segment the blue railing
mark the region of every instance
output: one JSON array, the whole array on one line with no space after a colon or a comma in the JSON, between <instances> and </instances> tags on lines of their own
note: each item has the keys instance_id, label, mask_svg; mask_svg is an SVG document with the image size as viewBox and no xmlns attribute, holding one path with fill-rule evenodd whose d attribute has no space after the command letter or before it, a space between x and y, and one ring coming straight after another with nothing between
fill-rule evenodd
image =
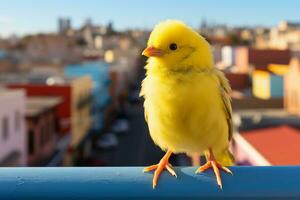
<instances>
[{"instance_id":1,"label":"blue railing","mask_svg":"<svg viewBox=\"0 0 300 200\"><path fill-rule=\"evenodd\" d=\"M0 199L31 199L35 200L56 199L62 199L66 200L73 199L79 200L104 199L172 199L264 199L300 199L300 167L294 167L231 167L234 175L222 173L223 187L222 191L216 184L215 178L211 170L200 174L194 174L195 168L191 167L175 168L178 178L176 178L166 173L162 174L156 189L152 190L152 179L153 175L150 173L142 173L142 167L106 167L92 168L88 167L76 168L72 167L50 168L0 168Z\"/></svg>"}]
</instances>

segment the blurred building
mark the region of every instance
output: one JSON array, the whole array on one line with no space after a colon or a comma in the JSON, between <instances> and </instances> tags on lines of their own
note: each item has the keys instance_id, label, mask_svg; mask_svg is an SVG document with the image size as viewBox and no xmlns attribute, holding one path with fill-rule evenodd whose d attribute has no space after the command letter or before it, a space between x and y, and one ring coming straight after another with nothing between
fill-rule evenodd
<instances>
[{"instance_id":1,"label":"blurred building","mask_svg":"<svg viewBox=\"0 0 300 200\"><path fill-rule=\"evenodd\" d=\"M137 65L138 60L138 56L136 55L141 55L141 51L142 47L135 44L134 42L127 38L123 38L118 42L116 47L112 49L105 51L111 55L105 57L110 61L112 67L116 69L121 72L122 71L127 76L129 84L130 83L136 83L137 77L140 70L141 66Z\"/></svg>"},{"instance_id":2,"label":"blurred building","mask_svg":"<svg viewBox=\"0 0 300 200\"><path fill-rule=\"evenodd\" d=\"M0 134L1 132L0 141L0 166L27 166L27 140L26 136L25 113L25 105L26 101L25 96L25 92L20 90L10 91L12 90L0 90Z\"/></svg>"},{"instance_id":3,"label":"blurred building","mask_svg":"<svg viewBox=\"0 0 300 200\"><path fill-rule=\"evenodd\" d=\"M241 95L237 98L233 97L232 99L232 103L233 111L235 112L246 111L254 114L257 113L258 115L258 110L264 109L268 109L272 111L273 109L278 110L283 110L283 99L281 98L276 98L264 99L258 98L251 96Z\"/></svg>"},{"instance_id":4,"label":"blurred building","mask_svg":"<svg viewBox=\"0 0 300 200\"><path fill-rule=\"evenodd\" d=\"M254 70L252 74L252 79L253 85L252 89L253 93L256 97L264 99L277 98L283 98L284 94L284 83L283 79L284 75L288 72L289 68L289 65L288 65L269 64L267 67L264 71L262 70Z\"/></svg>"},{"instance_id":5,"label":"blurred building","mask_svg":"<svg viewBox=\"0 0 300 200\"><path fill-rule=\"evenodd\" d=\"M252 70L251 69L251 68L260 69L266 69L269 64L281 64L285 65L289 63L291 56L290 51L288 50L265 49L257 49L245 47L238 47L236 50L236 65L238 69L237 71L246 73Z\"/></svg>"},{"instance_id":6,"label":"blurred building","mask_svg":"<svg viewBox=\"0 0 300 200\"><path fill-rule=\"evenodd\" d=\"M222 47L219 45L212 45L211 48L212 48L212 52L215 64L219 67L219 65L222 65L220 64L222 61Z\"/></svg>"},{"instance_id":7,"label":"blurred building","mask_svg":"<svg viewBox=\"0 0 300 200\"><path fill-rule=\"evenodd\" d=\"M249 75L249 74L244 73L240 73L226 72L228 71L224 72L224 73L229 82L232 89L232 90L236 90L243 91L251 88L251 79Z\"/></svg>"},{"instance_id":8,"label":"blurred building","mask_svg":"<svg viewBox=\"0 0 300 200\"><path fill-rule=\"evenodd\" d=\"M10 83L6 85L9 88L15 89L19 89L21 88L25 90L28 97L37 96L54 96L61 97L63 100L62 104L57 108L57 116L59 120L58 125L58 135L62 136L66 134L70 134L71 132L71 105L72 101L71 92L71 87L67 85L46 85L46 83L37 84L29 83L31 82L20 83L14 82L16 83Z\"/></svg>"},{"instance_id":9,"label":"blurred building","mask_svg":"<svg viewBox=\"0 0 300 200\"><path fill-rule=\"evenodd\" d=\"M72 152L77 149L77 148L89 133L91 126L91 101L92 81L89 76L85 76L74 78L68 79L61 77L36 77L36 79L31 79L34 83L29 81L31 80L25 77L23 80L19 75L13 79L15 80L10 80L11 83L7 83L6 86L10 88L20 88L25 89L28 97L37 96L53 96L62 98L62 103L58 106L56 112L56 116L59 121L58 126L58 137L60 138L66 135L70 135L70 142L69 147Z\"/></svg>"},{"instance_id":10,"label":"blurred building","mask_svg":"<svg viewBox=\"0 0 300 200\"><path fill-rule=\"evenodd\" d=\"M220 24L216 24L212 25L208 24L205 20L203 20L201 26L199 30L200 33L205 36L209 36L209 39L214 41L221 40L226 40L227 35L231 32L230 28L228 26Z\"/></svg>"},{"instance_id":11,"label":"blurred building","mask_svg":"<svg viewBox=\"0 0 300 200\"><path fill-rule=\"evenodd\" d=\"M102 128L103 124L101 123L103 120L103 110L110 100L110 97L108 91L108 87L110 83L109 76L109 64L102 62L97 61L93 62L87 62L76 64L69 65L64 68L64 74L69 77L78 77L88 75L91 77L93 83L91 100L92 102L93 124L92 128L96 131L98 131Z\"/></svg>"},{"instance_id":12,"label":"blurred building","mask_svg":"<svg viewBox=\"0 0 300 200\"><path fill-rule=\"evenodd\" d=\"M81 48L76 43L76 39L63 34L57 35L59 34L38 34L40 35L29 36L25 37L21 40L22 48L17 51L22 52L23 56L23 62L28 62L32 65L58 64L61 64L78 61L81 57L82 53Z\"/></svg>"},{"instance_id":13,"label":"blurred building","mask_svg":"<svg viewBox=\"0 0 300 200\"><path fill-rule=\"evenodd\" d=\"M298 59L295 58L291 60L290 67L287 73L284 78L284 93L285 91L284 100L284 104L287 111L292 114L299 115L300 115L300 68L300 64Z\"/></svg>"},{"instance_id":14,"label":"blurred building","mask_svg":"<svg viewBox=\"0 0 300 200\"><path fill-rule=\"evenodd\" d=\"M3 59L7 57L7 52L4 50L0 49L0 59Z\"/></svg>"},{"instance_id":15,"label":"blurred building","mask_svg":"<svg viewBox=\"0 0 300 200\"><path fill-rule=\"evenodd\" d=\"M225 67L231 66L235 65L235 47L231 46L223 46L222 49L222 62Z\"/></svg>"},{"instance_id":16,"label":"blurred building","mask_svg":"<svg viewBox=\"0 0 300 200\"><path fill-rule=\"evenodd\" d=\"M268 128L258 129L247 131L242 131L241 134L236 134L234 137L235 144L233 149L237 163L244 165L264 165L262 166L271 165L300 165L300 158L298 155L300 151L300 145L299 147L300 137L300 130L284 125L281 126L274 127Z\"/></svg>"},{"instance_id":17,"label":"blurred building","mask_svg":"<svg viewBox=\"0 0 300 200\"><path fill-rule=\"evenodd\" d=\"M109 88L109 93L112 98L115 99L119 98L120 96L128 94L129 86L127 73L128 72L123 69L116 66L113 66L110 68L109 75L111 82L111 84Z\"/></svg>"},{"instance_id":18,"label":"blurred building","mask_svg":"<svg viewBox=\"0 0 300 200\"><path fill-rule=\"evenodd\" d=\"M269 72L270 71L255 70L252 74L252 80L253 84L252 91L254 95L258 98L264 99L277 98L283 98L283 77L280 75Z\"/></svg>"},{"instance_id":19,"label":"blurred building","mask_svg":"<svg viewBox=\"0 0 300 200\"><path fill-rule=\"evenodd\" d=\"M300 23L297 22L285 21L286 20L279 22L280 23L276 26L270 29L259 27L261 28L256 28L255 34L256 33L255 39L256 39L254 47L261 49L277 49L284 50L288 49L291 51L299 51L300 49Z\"/></svg>"},{"instance_id":20,"label":"blurred building","mask_svg":"<svg viewBox=\"0 0 300 200\"><path fill-rule=\"evenodd\" d=\"M108 24L108 26L99 25L95 25L93 24L91 19L87 19L84 25L80 28L78 32L81 39L84 45L83 46L85 47L83 53L85 58L91 59L92 58L98 58L103 56L103 52L107 49L107 45L113 45L111 38L117 38L113 34L114 32L112 24Z\"/></svg>"},{"instance_id":21,"label":"blurred building","mask_svg":"<svg viewBox=\"0 0 300 200\"><path fill-rule=\"evenodd\" d=\"M283 49L300 50L300 23L298 23L287 21L281 21L278 25L277 27L272 28L270 32L270 36L269 47L272 48Z\"/></svg>"},{"instance_id":22,"label":"blurred building","mask_svg":"<svg viewBox=\"0 0 300 200\"><path fill-rule=\"evenodd\" d=\"M2 49L0 49L0 73L13 72L17 70L16 60L13 59L8 52Z\"/></svg>"},{"instance_id":23,"label":"blurred building","mask_svg":"<svg viewBox=\"0 0 300 200\"><path fill-rule=\"evenodd\" d=\"M57 128L58 120L56 116L56 110L57 106L61 103L61 98L57 97L35 97L37 96L27 98L26 109L27 136L28 138L27 142L28 148L28 166L42 166L46 165L50 161L52 157L55 152L55 148L57 136Z\"/></svg>"},{"instance_id":24,"label":"blurred building","mask_svg":"<svg viewBox=\"0 0 300 200\"><path fill-rule=\"evenodd\" d=\"M58 21L58 32L61 33L65 33L72 28L71 25L71 19L69 18L59 18Z\"/></svg>"},{"instance_id":25,"label":"blurred building","mask_svg":"<svg viewBox=\"0 0 300 200\"><path fill-rule=\"evenodd\" d=\"M78 147L86 136L89 134L91 127L92 120L91 116L92 100L92 87L93 87L91 78L88 76L81 76L83 77L78 77L74 79L70 82L71 92L71 97L72 101L71 106L71 135L72 133L71 142L70 146L74 148Z\"/></svg>"},{"instance_id":26,"label":"blurred building","mask_svg":"<svg viewBox=\"0 0 300 200\"><path fill-rule=\"evenodd\" d=\"M260 49L265 49L269 48L270 33L270 29L265 27L256 27L255 30L255 44L252 46L256 46L254 47Z\"/></svg>"}]
</instances>

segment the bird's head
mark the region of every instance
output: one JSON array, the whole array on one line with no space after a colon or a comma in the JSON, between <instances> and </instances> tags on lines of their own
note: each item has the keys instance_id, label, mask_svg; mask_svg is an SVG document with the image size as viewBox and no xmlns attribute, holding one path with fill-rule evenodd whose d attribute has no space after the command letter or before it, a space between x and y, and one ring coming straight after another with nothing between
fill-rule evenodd
<instances>
[{"instance_id":1,"label":"bird's head","mask_svg":"<svg viewBox=\"0 0 300 200\"><path fill-rule=\"evenodd\" d=\"M156 25L150 36L148 41L147 48L143 51L143 55L149 57L149 62L153 61L159 63L159 67L160 66L166 67L173 70L183 70L186 68L194 67L199 68L209 68L213 66L213 59L211 51L210 46L206 40L200 35L191 28L180 21L174 20L166 20Z\"/></svg>"}]
</instances>

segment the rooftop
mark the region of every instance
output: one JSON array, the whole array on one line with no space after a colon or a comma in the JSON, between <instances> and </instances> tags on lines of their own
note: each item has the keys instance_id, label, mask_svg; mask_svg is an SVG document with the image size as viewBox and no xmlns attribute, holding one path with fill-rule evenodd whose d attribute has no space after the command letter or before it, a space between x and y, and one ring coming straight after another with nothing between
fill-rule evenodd
<instances>
[{"instance_id":1,"label":"rooftop","mask_svg":"<svg viewBox=\"0 0 300 200\"><path fill-rule=\"evenodd\" d=\"M22 90L21 89L19 90L11 90L4 88L0 88L0 96L4 96L13 95L21 93Z\"/></svg>"},{"instance_id":2,"label":"rooftop","mask_svg":"<svg viewBox=\"0 0 300 200\"><path fill-rule=\"evenodd\" d=\"M62 98L58 97L48 96L50 97L41 97L35 96L37 97L28 97L26 105L26 116L29 117L34 117L60 104L61 102L62 104Z\"/></svg>"},{"instance_id":3,"label":"rooftop","mask_svg":"<svg viewBox=\"0 0 300 200\"><path fill-rule=\"evenodd\" d=\"M54 74L56 75L50 74L40 74L36 73L18 74L13 73L3 75L5 74L0 75L0 84L29 84L27 83L34 84L38 84L57 85L63 85L67 84L73 80L75 79L73 78L65 77L59 74Z\"/></svg>"},{"instance_id":4,"label":"rooftop","mask_svg":"<svg viewBox=\"0 0 300 200\"><path fill-rule=\"evenodd\" d=\"M107 79L108 77L108 73L107 73L109 65L107 63L99 61L95 62L86 62L75 64L67 65L64 69L64 74L70 77L82 76L84 74L90 75L92 77L93 81L103 81Z\"/></svg>"},{"instance_id":5,"label":"rooftop","mask_svg":"<svg viewBox=\"0 0 300 200\"><path fill-rule=\"evenodd\" d=\"M298 130L289 126L284 125L280 126L268 128L246 131L241 132L242 136L249 144L253 147L267 160L273 165L300 165L300 159L299 155L300 149L300 130Z\"/></svg>"},{"instance_id":6,"label":"rooftop","mask_svg":"<svg viewBox=\"0 0 300 200\"><path fill-rule=\"evenodd\" d=\"M272 109L282 109L283 107L283 99L281 98L273 98L267 99L267 100L254 97L244 96L240 97L242 98L233 98L232 101L233 110L236 111L243 110L248 109L246 110Z\"/></svg>"},{"instance_id":7,"label":"rooftop","mask_svg":"<svg viewBox=\"0 0 300 200\"><path fill-rule=\"evenodd\" d=\"M16 90L12 90L4 88L1 88L0 86L0 96L1 100L8 101L9 101L13 98L20 97L18 98L22 97L25 97L25 91L24 91L21 89Z\"/></svg>"}]
</instances>

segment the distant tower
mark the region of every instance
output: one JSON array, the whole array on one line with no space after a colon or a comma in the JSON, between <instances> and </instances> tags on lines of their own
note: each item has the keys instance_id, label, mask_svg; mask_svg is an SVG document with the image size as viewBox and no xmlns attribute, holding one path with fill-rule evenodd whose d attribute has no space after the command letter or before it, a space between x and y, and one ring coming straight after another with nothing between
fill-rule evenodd
<instances>
[{"instance_id":1,"label":"distant tower","mask_svg":"<svg viewBox=\"0 0 300 200\"><path fill-rule=\"evenodd\" d=\"M201 22L200 29L205 29L209 26L207 26L207 22L205 18L203 18Z\"/></svg>"},{"instance_id":2,"label":"distant tower","mask_svg":"<svg viewBox=\"0 0 300 200\"><path fill-rule=\"evenodd\" d=\"M71 19L69 18L59 18L58 21L58 32L60 33L64 33L68 30L71 29Z\"/></svg>"},{"instance_id":3,"label":"distant tower","mask_svg":"<svg viewBox=\"0 0 300 200\"><path fill-rule=\"evenodd\" d=\"M107 34L112 34L114 31L113 22L110 21L107 26Z\"/></svg>"},{"instance_id":4,"label":"distant tower","mask_svg":"<svg viewBox=\"0 0 300 200\"><path fill-rule=\"evenodd\" d=\"M87 18L85 22L85 26L87 26L91 27L92 26L92 22L91 18Z\"/></svg>"}]
</instances>

